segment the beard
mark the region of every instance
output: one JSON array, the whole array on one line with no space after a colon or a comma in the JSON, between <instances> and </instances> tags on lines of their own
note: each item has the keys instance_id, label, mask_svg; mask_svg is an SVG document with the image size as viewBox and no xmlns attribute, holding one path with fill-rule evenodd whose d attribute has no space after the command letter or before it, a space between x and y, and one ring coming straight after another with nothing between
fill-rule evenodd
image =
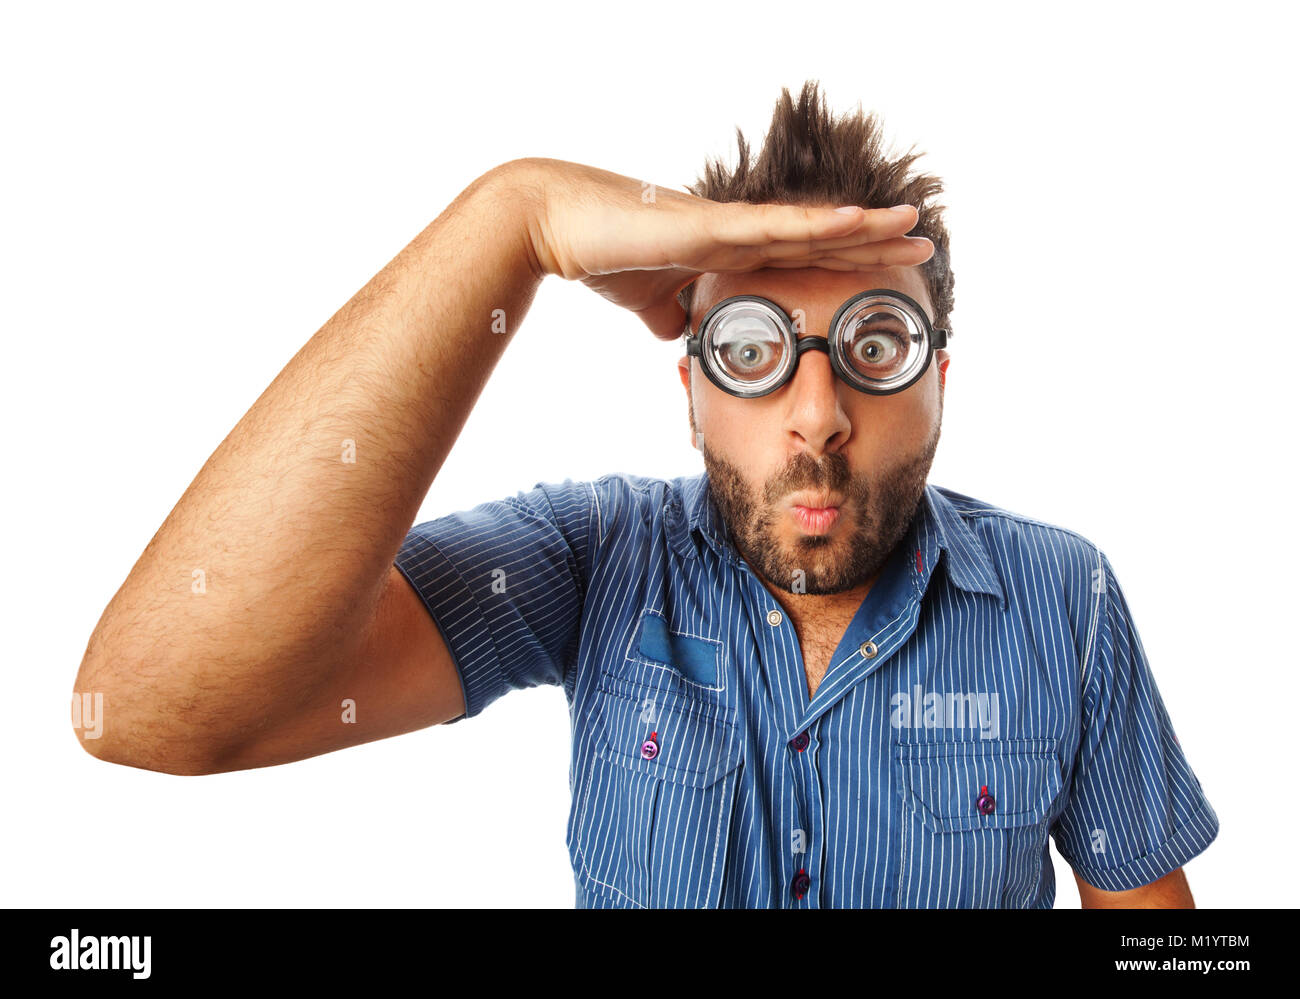
<instances>
[{"instance_id":1,"label":"beard","mask_svg":"<svg viewBox=\"0 0 1300 999\"><path fill-rule=\"evenodd\" d=\"M875 467L870 474L852 474L843 452L827 453L818 461L805 452L795 453L780 471L765 482L758 496L750 487L739 468L701 443L710 494L739 552L766 580L785 592L828 595L850 590L874 579L907 532L920 505L939 437L942 410L931 437L916 453L904 455L888 467ZM853 523L837 522L835 531L826 535L800 535L791 543L781 539L777 522L790 516L783 501L797 490L829 490L843 495L841 511L853 515Z\"/></svg>"}]
</instances>

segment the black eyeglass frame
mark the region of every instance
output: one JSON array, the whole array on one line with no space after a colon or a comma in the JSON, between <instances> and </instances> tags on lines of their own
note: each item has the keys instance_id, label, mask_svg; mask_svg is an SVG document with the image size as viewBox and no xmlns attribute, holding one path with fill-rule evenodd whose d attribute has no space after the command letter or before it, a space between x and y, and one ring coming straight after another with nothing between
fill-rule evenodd
<instances>
[{"instance_id":1,"label":"black eyeglass frame","mask_svg":"<svg viewBox=\"0 0 1300 999\"><path fill-rule=\"evenodd\" d=\"M890 395L906 390L925 374L933 360L934 351L946 347L953 334L949 329L933 327L924 309L912 297L893 289L871 289L856 294L838 308L829 327L838 345L843 339L842 320L853 312L864 299L881 297L894 300L910 315L926 340L926 357L919 369L905 382L890 388L871 387L863 381L861 375L850 370L840 357L840 350L832 350L828 337L814 336L797 337L791 317L777 304L759 296L749 295L734 296L717 303L706 313L694 335L687 328L686 355L698 358L705 376L722 391L739 398L758 398L774 392L789 382L797 370L800 357L808 350L819 350L827 354L837 376L856 390L873 395ZM736 385L714 369L710 352L704 350L704 343L715 315L744 303L755 303L771 311L782 323L787 347L784 373L767 388L747 391L737 389ZM792 342L796 348L793 352L787 349Z\"/></svg>"}]
</instances>

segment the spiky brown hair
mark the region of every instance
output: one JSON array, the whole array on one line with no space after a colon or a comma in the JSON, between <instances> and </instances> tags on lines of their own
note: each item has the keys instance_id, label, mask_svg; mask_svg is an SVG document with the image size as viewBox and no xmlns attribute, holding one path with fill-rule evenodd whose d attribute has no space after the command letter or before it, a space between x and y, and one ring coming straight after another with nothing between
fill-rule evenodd
<instances>
[{"instance_id":1,"label":"spiky brown hair","mask_svg":"<svg viewBox=\"0 0 1300 999\"><path fill-rule=\"evenodd\" d=\"M703 175L686 191L714 201L796 205L856 205L870 209L909 203L918 208L918 222L908 235L929 237L936 250L921 267L935 313L934 326L950 329L954 279L949 264L949 235L943 220L944 206L929 201L944 190L940 178L927 174L907 175L909 166L924 153L911 152L894 160L882 155L882 125L875 114L864 114L859 104L856 112L836 118L827 111L817 80L807 80L796 104L784 87L757 161L751 165L749 145L738 127L739 162L731 172L718 159L706 163ZM695 282L678 292L678 300L690 317Z\"/></svg>"}]
</instances>

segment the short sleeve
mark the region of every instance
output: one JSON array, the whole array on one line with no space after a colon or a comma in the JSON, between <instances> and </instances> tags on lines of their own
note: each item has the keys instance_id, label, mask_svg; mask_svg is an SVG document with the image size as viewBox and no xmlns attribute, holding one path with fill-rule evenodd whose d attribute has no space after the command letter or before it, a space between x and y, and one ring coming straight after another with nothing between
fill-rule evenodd
<instances>
[{"instance_id":1,"label":"short sleeve","mask_svg":"<svg viewBox=\"0 0 1300 999\"><path fill-rule=\"evenodd\" d=\"M1059 852L1081 878L1102 891L1130 890L1157 880L1202 852L1218 834L1219 822L1181 748L1159 692L1125 598L1108 559L1100 551L1093 589L1098 594L1097 630L1093 652L1085 666L1082 729L1067 803L1052 831Z\"/></svg>"},{"instance_id":2,"label":"short sleeve","mask_svg":"<svg viewBox=\"0 0 1300 999\"><path fill-rule=\"evenodd\" d=\"M450 650L464 691L466 713L453 721L472 717L510 690L562 682L576 660L591 554L599 526L599 506L594 483L565 480L561 485L539 484L529 491L416 525L409 531L394 561L423 601Z\"/></svg>"}]
</instances>

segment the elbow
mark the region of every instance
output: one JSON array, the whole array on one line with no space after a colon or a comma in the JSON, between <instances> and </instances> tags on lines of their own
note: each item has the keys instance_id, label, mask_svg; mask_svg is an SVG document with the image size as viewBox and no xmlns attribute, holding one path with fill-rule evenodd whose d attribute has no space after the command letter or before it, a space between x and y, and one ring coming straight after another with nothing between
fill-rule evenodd
<instances>
[{"instance_id":1,"label":"elbow","mask_svg":"<svg viewBox=\"0 0 1300 999\"><path fill-rule=\"evenodd\" d=\"M74 736L87 754L102 762L179 776L196 776L222 772L203 744L181 733L161 735L161 726L150 724L137 700L103 689L103 685L80 682L86 671L84 665L71 699L71 725ZM147 738L140 735L141 731L152 731L156 734Z\"/></svg>"},{"instance_id":2,"label":"elbow","mask_svg":"<svg viewBox=\"0 0 1300 999\"><path fill-rule=\"evenodd\" d=\"M221 768L206 760L189 755L177 756L160 753L147 747L126 747L119 742L89 741L77 734L83 749L91 756L101 762L175 776L198 776L224 772Z\"/></svg>"},{"instance_id":3,"label":"elbow","mask_svg":"<svg viewBox=\"0 0 1300 999\"><path fill-rule=\"evenodd\" d=\"M74 734L85 752L100 762L178 776L196 776L223 772L207 760L194 754L176 754L163 752L149 745L129 744L122 741L93 736L74 726Z\"/></svg>"}]
</instances>

